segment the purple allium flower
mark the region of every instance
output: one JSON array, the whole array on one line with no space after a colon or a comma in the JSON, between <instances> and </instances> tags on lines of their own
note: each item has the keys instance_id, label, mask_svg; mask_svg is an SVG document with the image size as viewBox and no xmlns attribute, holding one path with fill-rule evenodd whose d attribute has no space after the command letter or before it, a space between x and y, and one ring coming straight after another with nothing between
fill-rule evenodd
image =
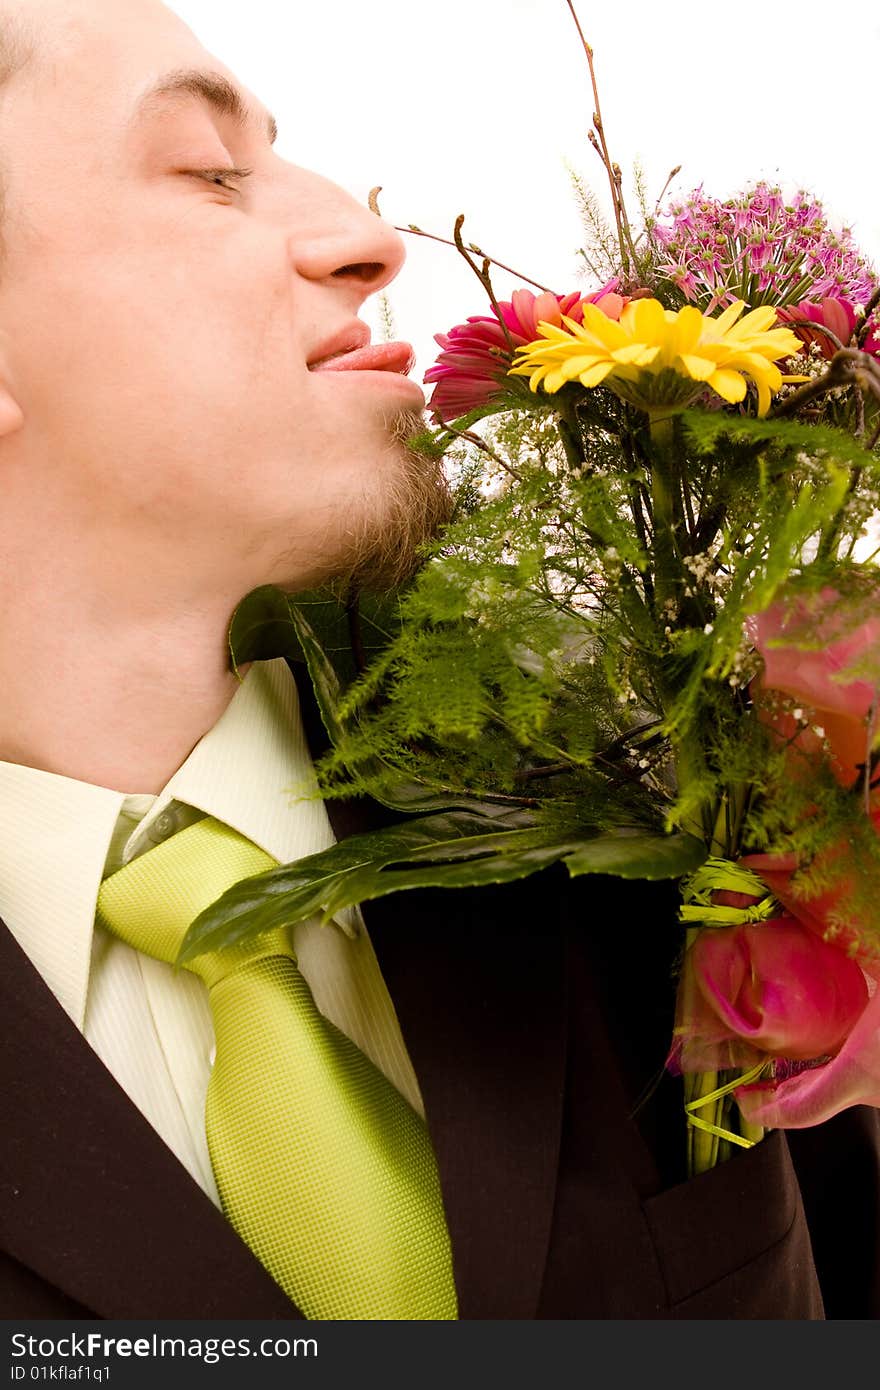
<instances>
[{"instance_id":1,"label":"purple allium flower","mask_svg":"<svg viewBox=\"0 0 880 1390\"><path fill-rule=\"evenodd\" d=\"M786 202L779 189L762 181L738 196L722 201L706 196L700 186L683 201L673 202L651 229L650 237L657 260L657 271L678 286L685 298L707 313L742 298L751 307L768 304L779 307L805 301L844 300L855 306L864 305L879 282L877 273L856 245L848 228L836 233L830 228L822 203L802 191Z\"/></svg>"}]
</instances>

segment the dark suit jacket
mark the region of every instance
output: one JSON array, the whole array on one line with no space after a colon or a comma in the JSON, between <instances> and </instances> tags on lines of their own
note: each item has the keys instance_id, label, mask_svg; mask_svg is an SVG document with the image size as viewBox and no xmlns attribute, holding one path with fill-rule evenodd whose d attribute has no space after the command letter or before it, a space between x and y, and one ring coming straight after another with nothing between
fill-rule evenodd
<instances>
[{"instance_id":1,"label":"dark suit jacket","mask_svg":"<svg viewBox=\"0 0 880 1390\"><path fill-rule=\"evenodd\" d=\"M876 1110L854 1109L813 1131L774 1135L691 1182L685 1180L681 1086L661 1071L672 1025L674 963L679 941L672 888L602 879L571 880L557 867L519 883L489 889L400 893L366 906L365 917L421 1086L438 1160L453 1248L462 1319L600 1318L872 1318L880 1314L880 1126ZM6 929L0 930L0 1316L44 1318L295 1318L301 1316L135 1108L72 1024ZM383 818L379 807L328 804L338 835ZM313 706L300 682L307 728L316 736Z\"/></svg>"}]
</instances>

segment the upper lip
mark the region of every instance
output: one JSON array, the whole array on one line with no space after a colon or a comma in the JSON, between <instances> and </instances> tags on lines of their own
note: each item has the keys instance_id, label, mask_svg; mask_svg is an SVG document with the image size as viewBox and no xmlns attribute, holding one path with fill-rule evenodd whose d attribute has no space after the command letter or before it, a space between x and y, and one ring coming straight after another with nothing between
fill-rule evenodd
<instances>
[{"instance_id":1,"label":"upper lip","mask_svg":"<svg viewBox=\"0 0 880 1390\"><path fill-rule=\"evenodd\" d=\"M333 358L365 347L370 343L371 335L370 327L360 321L346 326L331 337L321 343L307 361L307 367L311 369Z\"/></svg>"}]
</instances>

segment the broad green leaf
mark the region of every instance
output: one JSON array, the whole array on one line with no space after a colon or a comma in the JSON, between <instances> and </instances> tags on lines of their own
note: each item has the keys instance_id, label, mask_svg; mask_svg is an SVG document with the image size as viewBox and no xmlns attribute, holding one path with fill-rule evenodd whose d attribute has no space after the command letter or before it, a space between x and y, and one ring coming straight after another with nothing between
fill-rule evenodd
<instances>
[{"instance_id":1,"label":"broad green leaf","mask_svg":"<svg viewBox=\"0 0 880 1390\"><path fill-rule=\"evenodd\" d=\"M407 889L428 887L453 888L481 886L512 881L529 876L557 862L575 847L571 843L527 845L520 839L518 845L483 858L469 860L463 863L445 863L407 869L379 869L369 866L334 886L327 899L323 919L325 923L343 908Z\"/></svg>"},{"instance_id":2,"label":"broad green leaf","mask_svg":"<svg viewBox=\"0 0 880 1390\"><path fill-rule=\"evenodd\" d=\"M179 959L181 963L201 951L221 948L249 935L257 935L276 926L296 922L322 908L336 882L365 868L378 869L393 863L447 861L490 854L509 842L525 848L548 838L548 831L522 827L523 816L508 812L504 823L511 828L498 827L501 817L454 810L444 815L428 817L344 840L326 850L240 882L195 920L186 936Z\"/></svg>"},{"instance_id":3,"label":"broad green leaf","mask_svg":"<svg viewBox=\"0 0 880 1390\"><path fill-rule=\"evenodd\" d=\"M233 670L252 661L269 660L281 657L303 661L305 656L291 615L289 597L275 585L266 585L253 590L242 599L233 613L228 634L228 642Z\"/></svg>"},{"instance_id":4,"label":"broad green leaf","mask_svg":"<svg viewBox=\"0 0 880 1390\"><path fill-rule=\"evenodd\" d=\"M707 849L700 839L686 834L652 835L636 832L619 831L601 835L582 844L566 859L566 865L572 877L587 874L604 874L630 879L656 880L677 878L696 869L707 858Z\"/></svg>"},{"instance_id":5,"label":"broad green leaf","mask_svg":"<svg viewBox=\"0 0 880 1390\"><path fill-rule=\"evenodd\" d=\"M400 592L382 596L363 595L358 600L356 618L352 619L343 604L329 592L318 590L291 595L274 585L264 585L248 593L238 605L231 620L228 638L233 668L254 660L266 660L282 657L305 661L305 654L298 636L295 615L301 612L312 636L336 674L340 689L345 689L358 675L352 644L351 621L355 622L364 660L368 663L393 640L400 627Z\"/></svg>"},{"instance_id":6,"label":"broad green leaf","mask_svg":"<svg viewBox=\"0 0 880 1390\"><path fill-rule=\"evenodd\" d=\"M411 779L400 779L371 790L370 795L377 801L391 809L406 812L412 815L450 810L465 810L501 819L508 817L511 813L509 804L476 797L454 789L445 790Z\"/></svg>"},{"instance_id":7,"label":"broad green leaf","mask_svg":"<svg viewBox=\"0 0 880 1390\"><path fill-rule=\"evenodd\" d=\"M343 727L337 712L341 693L340 683L335 670L306 616L304 610L291 600L289 610L296 635L303 651L321 717L330 738L334 744L338 743L343 734Z\"/></svg>"},{"instance_id":8,"label":"broad green leaf","mask_svg":"<svg viewBox=\"0 0 880 1390\"><path fill-rule=\"evenodd\" d=\"M361 595L358 600L356 614L350 614L344 604L327 591L319 590L301 593L291 597L290 604L303 613L316 640L335 671L341 690L345 690L359 674L353 648L353 625L356 632L363 660L369 665L382 650L389 645L400 629L400 606L403 589L387 595Z\"/></svg>"},{"instance_id":9,"label":"broad green leaf","mask_svg":"<svg viewBox=\"0 0 880 1390\"><path fill-rule=\"evenodd\" d=\"M522 812L501 816L495 807L489 816L458 810L346 839L328 850L237 883L197 918L188 931L179 959L180 964L207 950L218 950L321 912L325 921L343 908L405 889L428 886L450 888L505 882L525 877L559 860L565 860L573 877L590 872L645 879L674 878L691 871L703 861L707 852L701 842L690 836L618 832L589 839L561 837L552 826L528 825Z\"/></svg>"}]
</instances>

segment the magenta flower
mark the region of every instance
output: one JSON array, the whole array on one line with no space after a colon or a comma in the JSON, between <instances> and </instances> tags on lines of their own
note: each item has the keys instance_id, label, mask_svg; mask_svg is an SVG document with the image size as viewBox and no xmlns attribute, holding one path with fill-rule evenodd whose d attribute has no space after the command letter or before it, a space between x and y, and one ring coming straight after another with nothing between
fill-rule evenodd
<instances>
[{"instance_id":1,"label":"magenta flower","mask_svg":"<svg viewBox=\"0 0 880 1390\"><path fill-rule=\"evenodd\" d=\"M777 319L784 324L806 319L821 326L816 330L794 325L793 330L807 348L814 344L824 358L830 359L838 349L834 340L822 331L823 327L831 330L842 346L846 346L852 337L858 321L853 306L847 299L827 297L817 303L805 301L793 306L782 307L777 310Z\"/></svg>"},{"instance_id":2,"label":"magenta flower","mask_svg":"<svg viewBox=\"0 0 880 1390\"><path fill-rule=\"evenodd\" d=\"M833 943L833 948L846 954L868 970L876 970L880 962L876 928L873 922L864 922L850 905L854 886L852 873L848 868L852 849L844 842L830 846L813 859L813 868L827 873L832 885L823 891L806 896L799 886L797 874L801 866L794 854L749 854L740 861L743 867L756 873L787 912L795 915L802 926L818 938ZM869 815L873 830L880 835L880 811L875 810Z\"/></svg>"},{"instance_id":3,"label":"magenta flower","mask_svg":"<svg viewBox=\"0 0 880 1390\"><path fill-rule=\"evenodd\" d=\"M513 361L514 350L538 338L538 324L542 321L561 326L563 314L580 323L583 317L582 305L587 302L596 304L609 318L618 319L626 300L615 292L618 283L616 277L589 296L576 291L563 296L547 291L537 295L526 289L515 290L510 301L499 301L500 319L493 308L491 315L475 316L434 338L442 350L435 364L425 373L424 382L434 386L429 405L435 419L439 424L452 421L500 397L512 385L506 378Z\"/></svg>"},{"instance_id":4,"label":"magenta flower","mask_svg":"<svg viewBox=\"0 0 880 1390\"><path fill-rule=\"evenodd\" d=\"M763 687L785 692L818 711L835 713L862 725L878 697L880 682L880 618L871 614L877 612L879 595L871 595L868 606L863 601L856 610L843 605L839 592L827 586L814 596L779 600L751 621L753 640L764 661Z\"/></svg>"},{"instance_id":5,"label":"magenta flower","mask_svg":"<svg viewBox=\"0 0 880 1390\"><path fill-rule=\"evenodd\" d=\"M748 1121L769 1128L801 1128L821 1123L850 1106L864 1104L880 1107L880 988L875 987L869 1001L836 1055L822 1065L802 1070L794 1070L794 1074L738 1088L734 1093L741 1112Z\"/></svg>"},{"instance_id":6,"label":"magenta flower","mask_svg":"<svg viewBox=\"0 0 880 1390\"><path fill-rule=\"evenodd\" d=\"M865 975L857 963L836 947L828 944L790 916L769 921L701 930L685 960L676 1031L680 1044L679 1064L684 1071L710 1071L739 1066L747 1067L778 1058L799 1061L826 1057L840 1049L864 1012L869 996Z\"/></svg>"},{"instance_id":7,"label":"magenta flower","mask_svg":"<svg viewBox=\"0 0 880 1390\"><path fill-rule=\"evenodd\" d=\"M880 618L873 616L878 598L869 592L857 607L843 603L837 591L828 586L810 598L778 601L750 621L751 637L764 660L764 672L754 693L759 716L788 751L787 765L793 778L806 779L827 753L831 770L843 787L858 787L865 772L878 719L877 702L880 697ZM743 865L759 874L786 909L820 936L833 932L836 944L854 952L878 935L845 908L852 886L846 873L841 877L837 867L847 861L846 845L824 849L814 867L826 867L832 884L827 891L807 897L798 893L797 861L793 855L747 855ZM880 797L873 792L867 812L875 828L880 832ZM777 691L787 700L772 699ZM877 954L878 942L870 953Z\"/></svg>"}]
</instances>

